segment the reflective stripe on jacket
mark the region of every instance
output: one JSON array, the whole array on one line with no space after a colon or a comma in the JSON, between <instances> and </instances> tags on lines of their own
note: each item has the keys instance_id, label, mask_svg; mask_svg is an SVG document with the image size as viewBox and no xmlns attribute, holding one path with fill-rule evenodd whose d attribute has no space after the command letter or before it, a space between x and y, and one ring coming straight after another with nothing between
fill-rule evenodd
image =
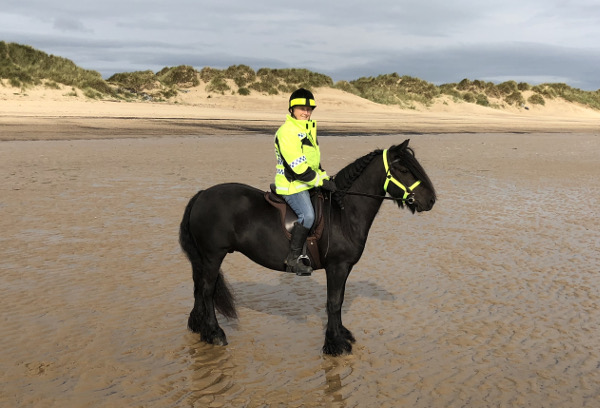
<instances>
[{"instance_id":1,"label":"reflective stripe on jacket","mask_svg":"<svg viewBox=\"0 0 600 408\"><path fill-rule=\"evenodd\" d=\"M286 121L278 130L275 136L275 152L277 160L275 181L277 193L283 195L290 195L322 185L323 180L328 178L326 172L320 169L320 150L318 145L316 121L310 120L298 120L287 114Z\"/></svg>"}]
</instances>

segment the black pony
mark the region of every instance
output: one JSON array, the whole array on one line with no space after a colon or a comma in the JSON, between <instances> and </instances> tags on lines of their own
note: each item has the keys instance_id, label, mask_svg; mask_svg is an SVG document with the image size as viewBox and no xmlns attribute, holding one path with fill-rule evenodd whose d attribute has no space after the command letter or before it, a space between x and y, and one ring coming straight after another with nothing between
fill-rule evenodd
<instances>
[{"instance_id":1,"label":"black pony","mask_svg":"<svg viewBox=\"0 0 600 408\"><path fill-rule=\"evenodd\" d=\"M196 194L187 204L180 227L180 245L192 264L195 301L188 320L188 329L201 335L201 340L211 344L227 345L226 335L219 325L215 313L215 308L228 318L237 318L232 295L219 268L225 256L235 251L241 252L253 261L267 268L279 271L286 271L284 262L289 249L289 243L280 225L281 220L278 211L265 200L263 191L244 184L227 183L213 186ZM342 169L334 178L339 191L333 194L338 196L325 201L324 216L327 223L318 245L327 280L327 310L328 318L323 353L335 356L351 352L355 337L342 324L341 311L347 279L351 270L362 255L371 225L384 199L395 199L400 208L407 207L412 213L431 210L436 200L436 194L430 179L416 159L407 139L402 144L371 152ZM335 203L343 203L343 209Z\"/></svg>"}]
</instances>

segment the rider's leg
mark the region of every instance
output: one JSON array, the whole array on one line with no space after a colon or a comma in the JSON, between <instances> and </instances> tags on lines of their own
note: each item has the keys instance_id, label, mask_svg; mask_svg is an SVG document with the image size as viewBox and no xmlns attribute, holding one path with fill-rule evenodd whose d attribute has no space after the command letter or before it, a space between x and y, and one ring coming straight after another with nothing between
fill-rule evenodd
<instances>
[{"instance_id":1,"label":"rider's leg","mask_svg":"<svg viewBox=\"0 0 600 408\"><path fill-rule=\"evenodd\" d=\"M312 268L304 263L301 257L303 252L304 245L310 229L314 222L315 216L314 209L311 202L309 190L294 194L283 196L286 201L294 211L298 217L298 219L291 232L292 235L290 245L290 251L285 262L287 265L287 270L295 273L300 276L309 276L312 272Z\"/></svg>"}]
</instances>

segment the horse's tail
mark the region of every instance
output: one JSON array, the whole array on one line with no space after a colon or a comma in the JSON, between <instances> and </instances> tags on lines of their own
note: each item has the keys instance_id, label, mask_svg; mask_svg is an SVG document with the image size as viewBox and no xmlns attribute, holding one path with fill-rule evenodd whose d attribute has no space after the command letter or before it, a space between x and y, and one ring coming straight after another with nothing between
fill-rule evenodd
<instances>
[{"instance_id":1,"label":"horse's tail","mask_svg":"<svg viewBox=\"0 0 600 408\"><path fill-rule=\"evenodd\" d=\"M180 226L179 241L181 248L191 263L193 269L199 268L200 256L199 250L194 237L191 231L190 224L190 215L194 204L203 191L202 189L192 197L186 207L184 213ZM215 291L213 300L216 309L227 318L237 318L234 297L220 269L216 282Z\"/></svg>"},{"instance_id":2,"label":"horse's tail","mask_svg":"<svg viewBox=\"0 0 600 408\"><path fill-rule=\"evenodd\" d=\"M179 241L181 248L188 258L193 265L195 260L199 259L199 254L197 246L194 238L191 232L190 225L190 216L193 206L197 199L203 191L200 190L191 198L186 207L183 216L180 226Z\"/></svg>"}]
</instances>

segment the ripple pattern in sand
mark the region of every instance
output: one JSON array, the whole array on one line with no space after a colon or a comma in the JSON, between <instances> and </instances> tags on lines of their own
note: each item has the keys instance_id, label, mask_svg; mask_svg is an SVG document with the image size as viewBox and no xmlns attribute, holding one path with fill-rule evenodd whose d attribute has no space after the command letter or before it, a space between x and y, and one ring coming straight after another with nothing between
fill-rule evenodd
<instances>
[{"instance_id":1,"label":"ripple pattern in sand","mask_svg":"<svg viewBox=\"0 0 600 408\"><path fill-rule=\"evenodd\" d=\"M562 179L556 167L547 165L555 153L550 148L528 155L517 139L509 139L520 148L516 157L504 137L485 136L495 150L468 148L496 159L483 169L457 159L454 153L475 140L472 134L443 144L437 136L423 136L415 142L439 191L440 200L432 212L413 216L386 202L374 224L365 254L348 279L343 321L358 338L352 357L332 358L321 356L325 319L325 277L321 272L308 279L266 271L234 253L222 266L238 297L239 321L221 321L230 343L226 348L204 345L184 327L193 298L189 266L177 247L177 225L187 199L199 185L210 185L244 173L248 184L267 185L260 153L271 148L271 138L236 139L252 157L242 168L234 159L225 174L213 170L232 140L180 138L50 142L4 142L1 149L0 286L3 329L0 354L1 406L289 407L300 406L361 407L499 406L594 407L600 399L600 333L599 222L595 211L600 201L600 186L594 177L571 167ZM381 137L370 140L351 138L332 156L335 169L374 144L385 147L397 139ZM583 148L576 155L584 168L588 157L599 157L598 139L582 138ZM546 173L537 174L535 166L519 168L521 160L531 160ZM517 176L500 164L508 159Z\"/></svg>"}]
</instances>

